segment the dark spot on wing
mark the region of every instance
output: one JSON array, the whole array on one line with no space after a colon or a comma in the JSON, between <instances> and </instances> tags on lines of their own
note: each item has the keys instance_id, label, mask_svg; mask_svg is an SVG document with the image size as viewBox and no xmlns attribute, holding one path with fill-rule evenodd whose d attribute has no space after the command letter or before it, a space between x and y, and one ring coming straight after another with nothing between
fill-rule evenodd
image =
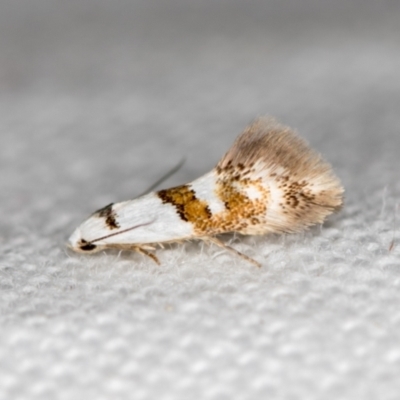
<instances>
[{"instance_id":1,"label":"dark spot on wing","mask_svg":"<svg viewBox=\"0 0 400 400\"><path fill-rule=\"evenodd\" d=\"M80 248L81 250L86 251L91 251L95 249L96 249L97 246L91 243L86 243L88 244L81 245Z\"/></svg>"},{"instance_id":2,"label":"dark spot on wing","mask_svg":"<svg viewBox=\"0 0 400 400\"><path fill-rule=\"evenodd\" d=\"M109 229L118 229L120 226L117 221L116 218L116 213L114 212L112 207L114 203L110 203L110 204L100 209L93 214L96 215L101 218L104 218L106 224Z\"/></svg>"},{"instance_id":3,"label":"dark spot on wing","mask_svg":"<svg viewBox=\"0 0 400 400\"><path fill-rule=\"evenodd\" d=\"M97 246L91 243L90 243L84 239L81 239L79 243L79 248L84 251L91 251L95 249L96 249Z\"/></svg>"},{"instance_id":4,"label":"dark spot on wing","mask_svg":"<svg viewBox=\"0 0 400 400\"><path fill-rule=\"evenodd\" d=\"M104 216L104 213L107 213L110 208L111 210L114 203L111 203L102 208L94 212L93 215L99 214L97 215L101 216Z\"/></svg>"},{"instance_id":5,"label":"dark spot on wing","mask_svg":"<svg viewBox=\"0 0 400 400\"><path fill-rule=\"evenodd\" d=\"M164 204L169 203L173 205L182 220L193 223L195 226L204 224L204 222L210 220L212 214L206 202L198 199L195 194L194 190L190 189L188 185L183 185L173 188L159 191L157 194Z\"/></svg>"}]
</instances>

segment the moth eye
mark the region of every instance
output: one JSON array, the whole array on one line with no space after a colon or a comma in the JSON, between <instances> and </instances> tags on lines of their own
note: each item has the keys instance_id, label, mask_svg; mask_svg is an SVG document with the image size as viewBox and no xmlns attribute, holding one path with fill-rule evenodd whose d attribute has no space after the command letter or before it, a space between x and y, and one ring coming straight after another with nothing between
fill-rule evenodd
<instances>
[{"instance_id":1,"label":"moth eye","mask_svg":"<svg viewBox=\"0 0 400 400\"><path fill-rule=\"evenodd\" d=\"M82 245L80 247L81 250L86 251L90 251L94 250L97 246L93 244L89 243Z\"/></svg>"}]
</instances>

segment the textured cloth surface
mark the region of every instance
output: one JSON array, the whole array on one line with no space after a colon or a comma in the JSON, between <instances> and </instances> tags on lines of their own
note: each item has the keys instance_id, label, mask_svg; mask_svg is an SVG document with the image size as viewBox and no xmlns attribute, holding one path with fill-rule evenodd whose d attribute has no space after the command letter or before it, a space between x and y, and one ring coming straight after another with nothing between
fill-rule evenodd
<instances>
[{"instance_id":1,"label":"textured cloth surface","mask_svg":"<svg viewBox=\"0 0 400 400\"><path fill-rule=\"evenodd\" d=\"M398 1L341 0L333 2L312 0L268 1L97 1L3 0L0 6L0 324L0 399L171 399L325 399L398 399L400 390L400 182L400 46L399 35L400 5ZM138 254L111 252L84 257L67 251L64 244L71 231L91 212L109 203L133 198L185 156L186 164L164 187L187 182L211 169L248 122L267 113L296 128L334 167L346 187L346 207L325 224L298 235L259 237L228 237L223 240L263 263L261 270L217 248L198 243L170 246L158 252L162 267Z\"/></svg>"}]
</instances>

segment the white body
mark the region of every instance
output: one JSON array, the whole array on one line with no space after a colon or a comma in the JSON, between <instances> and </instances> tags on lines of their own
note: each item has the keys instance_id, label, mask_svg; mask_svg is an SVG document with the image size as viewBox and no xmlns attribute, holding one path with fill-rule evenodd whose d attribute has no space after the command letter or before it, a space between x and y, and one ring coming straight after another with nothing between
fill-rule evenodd
<instances>
[{"instance_id":1,"label":"white body","mask_svg":"<svg viewBox=\"0 0 400 400\"><path fill-rule=\"evenodd\" d=\"M82 239L90 243L94 243L98 246L106 246L112 244L141 244L160 243L187 238L193 236L193 230L191 224L180 219L174 207L169 204L163 204L160 198L154 193L150 193L137 199L113 204L112 208L115 213L120 228L111 231L106 224L104 219L94 215L82 223L73 233L69 239L70 246L75 249Z\"/></svg>"}]
</instances>

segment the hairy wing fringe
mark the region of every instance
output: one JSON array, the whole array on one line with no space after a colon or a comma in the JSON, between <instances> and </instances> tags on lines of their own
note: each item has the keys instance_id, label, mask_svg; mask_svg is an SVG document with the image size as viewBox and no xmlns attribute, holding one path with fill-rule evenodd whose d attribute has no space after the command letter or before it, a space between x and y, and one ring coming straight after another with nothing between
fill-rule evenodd
<instances>
[{"instance_id":1,"label":"hairy wing fringe","mask_svg":"<svg viewBox=\"0 0 400 400\"><path fill-rule=\"evenodd\" d=\"M326 216L339 209L343 201L343 188L339 180L334 174L329 164L290 128L281 124L272 118L266 117L256 120L240 134L232 146L218 164L216 169L222 180L229 180L230 175L238 170L247 171L247 176L254 174L261 175L271 190L271 197L268 205L267 222L270 231L291 232L299 231L313 224L323 222Z\"/></svg>"}]
</instances>

